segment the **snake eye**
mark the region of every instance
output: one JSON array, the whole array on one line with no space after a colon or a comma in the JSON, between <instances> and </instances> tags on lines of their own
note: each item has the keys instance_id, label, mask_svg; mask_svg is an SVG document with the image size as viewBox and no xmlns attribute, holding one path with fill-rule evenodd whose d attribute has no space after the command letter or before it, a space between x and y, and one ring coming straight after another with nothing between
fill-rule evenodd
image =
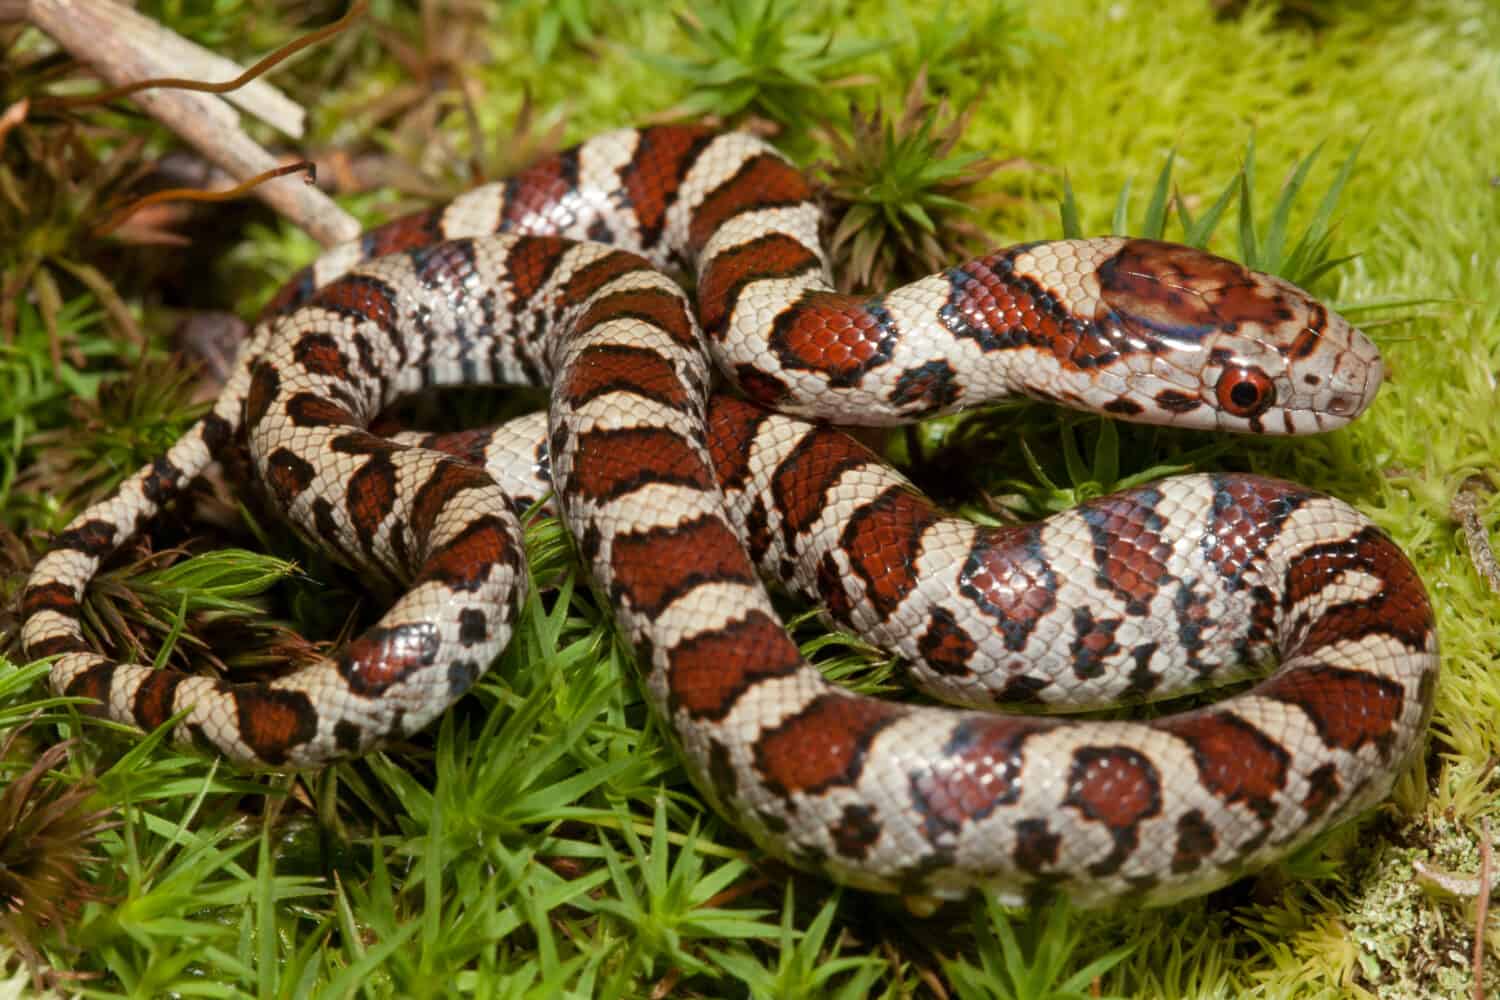
<instances>
[{"instance_id":1,"label":"snake eye","mask_svg":"<svg viewBox=\"0 0 1500 1000\"><path fill-rule=\"evenodd\" d=\"M1274 384L1264 372L1257 368L1227 367L1221 376L1216 386L1218 402L1225 411L1235 416L1248 419L1260 415L1275 402L1276 393Z\"/></svg>"}]
</instances>

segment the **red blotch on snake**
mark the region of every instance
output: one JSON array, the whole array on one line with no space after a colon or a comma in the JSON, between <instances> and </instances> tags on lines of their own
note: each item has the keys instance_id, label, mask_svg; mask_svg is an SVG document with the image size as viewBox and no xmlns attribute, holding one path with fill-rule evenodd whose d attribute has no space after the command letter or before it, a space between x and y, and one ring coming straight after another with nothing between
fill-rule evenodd
<instances>
[{"instance_id":1,"label":"red blotch on snake","mask_svg":"<svg viewBox=\"0 0 1500 1000\"><path fill-rule=\"evenodd\" d=\"M816 697L808 706L765 733L754 749L756 764L769 789L787 798L797 793L815 794L836 785L850 784L858 779L865 754L876 735L908 710L900 706L836 691Z\"/></svg>"},{"instance_id":2,"label":"red blotch on snake","mask_svg":"<svg viewBox=\"0 0 1500 1000\"><path fill-rule=\"evenodd\" d=\"M627 599L635 613L656 617L674 600L698 585L711 582L731 582L752 585L758 578L735 534L717 516L705 515L674 526L622 532L613 540L611 562L615 592Z\"/></svg>"},{"instance_id":3,"label":"red blotch on snake","mask_svg":"<svg viewBox=\"0 0 1500 1000\"><path fill-rule=\"evenodd\" d=\"M761 611L752 610L745 616L710 632L696 634L673 647L668 654L670 699L672 710L686 710L696 717L721 720L747 688L767 677L785 676L797 671L801 665L800 652L780 624Z\"/></svg>"}]
</instances>

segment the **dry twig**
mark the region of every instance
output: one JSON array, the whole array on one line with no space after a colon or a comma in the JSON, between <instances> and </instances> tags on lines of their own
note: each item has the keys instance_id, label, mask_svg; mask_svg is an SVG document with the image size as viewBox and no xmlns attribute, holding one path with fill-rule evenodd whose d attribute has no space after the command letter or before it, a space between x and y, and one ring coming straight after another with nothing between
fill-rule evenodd
<instances>
[{"instance_id":1,"label":"dry twig","mask_svg":"<svg viewBox=\"0 0 1500 1000\"><path fill-rule=\"evenodd\" d=\"M224 75L226 70L248 77L239 67L201 48L114 0L0 0L0 20L25 20L43 31L113 87L125 87L187 71L211 77ZM223 98L199 91L158 86L132 94L136 103L240 182L277 168L280 162L240 128L238 115ZM286 178L256 186L255 194L327 247L355 237L360 225L319 190L296 179ZM262 80L251 80L228 98L293 137L301 135L303 110Z\"/></svg>"},{"instance_id":2,"label":"dry twig","mask_svg":"<svg viewBox=\"0 0 1500 1000\"><path fill-rule=\"evenodd\" d=\"M1450 515L1459 522L1463 530L1472 561L1480 574L1488 583L1492 591L1500 594L1500 568L1486 530L1478 514L1478 487L1483 483L1478 477L1474 477L1463 485L1450 503Z\"/></svg>"},{"instance_id":3,"label":"dry twig","mask_svg":"<svg viewBox=\"0 0 1500 1000\"><path fill-rule=\"evenodd\" d=\"M5 136L15 127L25 121L29 111L29 102L23 98L9 105L0 116L0 146L3 146Z\"/></svg>"}]
</instances>

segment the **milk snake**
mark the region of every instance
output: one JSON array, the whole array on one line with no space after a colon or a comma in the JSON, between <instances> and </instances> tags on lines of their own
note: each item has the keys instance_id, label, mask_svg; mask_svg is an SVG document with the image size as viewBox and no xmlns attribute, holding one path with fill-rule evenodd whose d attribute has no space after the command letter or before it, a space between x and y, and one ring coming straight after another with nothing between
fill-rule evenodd
<instances>
[{"instance_id":1,"label":"milk snake","mask_svg":"<svg viewBox=\"0 0 1500 1000\"><path fill-rule=\"evenodd\" d=\"M802 418L875 425L902 423L1019 393L1135 421L1276 435L1338 428L1371 402L1383 375L1375 347L1339 316L1287 283L1193 249L1131 238L1015 245L871 299L840 295L830 286L813 187L771 147L750 136L675 126L610 132L443 206L400 219L327 253L283 289L249 339L216 406L163 456L70 524L36 568L23 598L29 655L52 656L56 690L97 699L111 718L150 728L190 708L175 734L254 767L310 768L421 729L472 684L507 641L525 576L515 506L494 480L540 468L588 570L636 652L649 700L668 722L697 787L767 851L856 887L947 897L986 887L1013 901L1055 887L1086 903L1171 900L1210 889L1280 856L1382 798L1422 737L1439 665L1429 599L1408 560L1380 530L1345 504L1297 486L1247 475L1185 475L1096 500L1033 525L987 530L947 518L851 438ZM302 533L341 560L406 588L384 618L331 659L271 683L239 685L116 662L87 645L80 623L81 594L103 560L241 435L265 487ZM1259 685L1216 704L1145 721L1082 720L881 702L840 689L803 660L774 613L756 568L826 605L830 616L897 648L930 691L969 706L1022 702L1050 707L1160 698L1281 662ZM392 399L430 386L519 382L552 386L547 419L508 433L381 437L364 429ZM696 308L662 269L677 263L696 277ZM714 368L751 403L709 389Z\"/></svg>"}]
</instances>

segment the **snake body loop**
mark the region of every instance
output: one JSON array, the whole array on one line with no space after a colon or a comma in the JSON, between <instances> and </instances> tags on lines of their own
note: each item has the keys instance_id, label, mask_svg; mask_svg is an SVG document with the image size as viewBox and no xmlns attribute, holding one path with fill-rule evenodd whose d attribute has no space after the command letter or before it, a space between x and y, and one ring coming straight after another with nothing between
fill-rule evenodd
<instances>
[{"instance_id":1,"label":"snake body loop","mask_svg":"<svg viewBox=\"0 0 1500 1000\"><path fill-rule=\"evenodd\" d=\"M110 717L149 728L187 710L176 732L251 766L312 767L420 729L471 686L507 640L524 579L515 505L551 489L595 584L636 649L650 699L675 733L694 781L722 812L773 853L857 887L945 896L988 887L1016 900L1039 888L1061 888L1083 902L1180 899L1267 863L1384 796L1422 736L1439 667L1430 603L1408 560L1381 531L1341 501L1250 475L1186 475L1096 500L1036 524L990 531L948 518L849 437L803 418L891 425L1020 393L1131 420L1269 434L1331 430L1369 405L1383 374L1373 345L1335 314L1291 285L1190 248L1123 238L1026 244L1002 250L869 300L833 291L809 182L768 145L744 135L664 127L610 132L440 208L398 220L328 253L284 288L248 341L215 408L161 458L68 526L36 568L23 599L28 653L52 657L56 690L96 698ZM235 685L114 662L84 641L79 605L101 562L243 433L268 491L301 532L344 561L405 589L388 614L335 657L269 684ZM1084 706L1157 697L1242 677L1273 657L1280 666L1254 688L1214 705L1144 722L1089 721L888 703L833 686L799 656L760 583L762 573L823 604L832 618L897 648L927 691L964 705ZM365 427L393 399L430 386L519 383L551 386L547 422L453 436L373 435ZM681 260L697 277L697 307L661 269ZM749 402L710 389L715 370Z\"/></svg>"}]
</instances>

